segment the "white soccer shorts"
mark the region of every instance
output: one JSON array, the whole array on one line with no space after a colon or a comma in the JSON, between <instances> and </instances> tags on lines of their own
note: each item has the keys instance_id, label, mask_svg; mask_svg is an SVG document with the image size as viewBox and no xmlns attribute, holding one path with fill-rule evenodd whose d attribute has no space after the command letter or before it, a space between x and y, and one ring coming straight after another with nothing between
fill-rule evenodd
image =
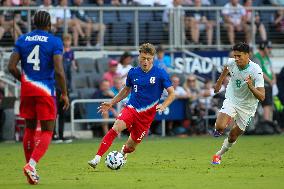
<instances>
[{"instance_id":1,"label":"white soccer shorts","mask_svg":"<svg viewBox=\"0 0 284 189\"><path fill-rule=\"evenodd\" d=\"M240 107L234 104L230 101L227 99L225 99L223 103L223 105L220 111L218 111L226 114L233 118L239 128L243 131L245 131L246 128L250 123L255 113Z\"/></svg>"}]
</instances>

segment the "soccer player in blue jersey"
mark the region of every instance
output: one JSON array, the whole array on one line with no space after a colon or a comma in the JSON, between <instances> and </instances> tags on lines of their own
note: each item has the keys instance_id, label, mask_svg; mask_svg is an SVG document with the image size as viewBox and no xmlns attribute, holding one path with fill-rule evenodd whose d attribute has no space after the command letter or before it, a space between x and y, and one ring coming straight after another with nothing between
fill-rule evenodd
<instances>
[{"instance_id":1,"label":"soccer player in blue jersey","mask_svg":"<svg viewBox=\"0 0 284 189\"><path fill-rule=\"evenodd\" d=\"M122 110L113 126L104 137L101 142L100 146L95 157L87 163L94 168L98 165L103 154L108 150L112 143L119 133L126 129L131 133L126 143L122 146L121 152L126 160L126 154L134 151L136 147L147 133L154 118L157 111L164 111L167 106L175 99L174 89L166 71L153 65L153 62L155 54L155 49L153 45L148 43L140 45L139 54L139 67L131 68L128 73L126 81L126 86L109 102L103 102L99 108L99 112L106 112L114 105L127 97L130 92L132 93L126 106ZM168 96L162 104L158 104L162 93L165 88L168 92Z\"/></svg>"},{"instance_id":2,"label":"soccer player in blue jersey","mask_svg":"<svg viewBox=\"0 0 284 189\"><path fill-rule=\"evenodd\" d=\"M26 126L23 141L23 145L27 164L24 167L24 172L30 184L37 184L39 180L39 177L36 171L36 165L43 156L47 150L52 137L57 113L55 93L55 75L58 84L62 92L61 99L64 103L63 109L67 109L69 106L69 101L67 96L67 92L63 66L62 61L63 48L62 41L48 32L51 27L50 14L45 11L40 11L35 14L33 21L37 29L18 38L10 58L8 68L10 72L15 78L21 82L20 115L21 117L25 118ZM35 135L37 123L40 119L41 127L41 133L35 142ZM21 61L21 72L17 67L18 61Z\"/></svg>"}]
</instances>

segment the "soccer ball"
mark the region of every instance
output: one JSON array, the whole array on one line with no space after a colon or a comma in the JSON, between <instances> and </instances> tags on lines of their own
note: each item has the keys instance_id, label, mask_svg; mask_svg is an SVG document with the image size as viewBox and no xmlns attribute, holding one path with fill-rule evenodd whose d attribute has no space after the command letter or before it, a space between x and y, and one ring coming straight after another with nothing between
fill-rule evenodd
<instances>
[{"instance_id":1,"label":"soccer ball","mask_svg":"<svg viewBox=\"0 0 284 189\"><path fill-rule=\"evenodd\" d=\"M105 163L107 167L113 170L117 170L121 168L126 162L123 155L119 152L117 151L113 151L111 152L106 156Z\"/></svg>"}]
</instances>

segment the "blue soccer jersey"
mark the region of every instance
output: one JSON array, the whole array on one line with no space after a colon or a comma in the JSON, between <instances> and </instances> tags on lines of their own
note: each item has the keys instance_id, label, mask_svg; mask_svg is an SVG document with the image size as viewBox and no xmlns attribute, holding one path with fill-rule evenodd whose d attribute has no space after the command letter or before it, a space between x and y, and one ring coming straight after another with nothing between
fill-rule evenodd
<instances>
[{"instance_id":1,"label":"blue soccer jersey","mask_svg":"<svg viewBox=\"0 0 284 189\"><path fill-rule=\"evenodd\" d=\"M55 89L54 68L53 55L63 54L63 44L60 38L56 37L48 32L41 30L35 30L31 32L23 35L18 39L16 43L13 51L19 53L21 62L22 73L21 80L21 96L55 96Z\"/></svg>"},{"instance_id":2,"label":"blue soccer jersey","mask_svg":"<svg viewBox=\"0 0 284 189\"><path fill-rule=\"evenodd\" d=\"M129 100L127 104L129 106L131 106L136 109L137 112L141 112L146 111L151 108L158 104L159 101L164 89L166 89L171 86L172 86L169 76L166 72L166 71L162 69L155 66L153 66L150 71L147 72L147 73L143 71L140 67L131 68L128 74L126 82L126 86L131 88L131 95Z\"/></svg>"}]
</instances>

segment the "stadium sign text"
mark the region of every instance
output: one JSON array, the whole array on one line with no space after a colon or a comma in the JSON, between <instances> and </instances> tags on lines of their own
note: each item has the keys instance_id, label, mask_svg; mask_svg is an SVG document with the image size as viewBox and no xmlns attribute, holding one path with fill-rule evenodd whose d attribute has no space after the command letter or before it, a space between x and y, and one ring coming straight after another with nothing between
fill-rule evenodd
<instances>
[{"instance_id":1,"label":"stadium sign text","mask_svg":"<svg viewBox=\"0 0 284 189\"><path fill-rule=\"evenodd\" d=\"M190 74L188 73L203 74L207 74L212 73L212 71L216 68L218 72L221 72L223 64L228 60L228 51L215 51L205 52L199 51L201 52L194 52L203 58L198 57L186 56L182 56L182 53L175 53L174 55L173 70L175 73L185 73Z\"/></svg>"}]
</instances>

